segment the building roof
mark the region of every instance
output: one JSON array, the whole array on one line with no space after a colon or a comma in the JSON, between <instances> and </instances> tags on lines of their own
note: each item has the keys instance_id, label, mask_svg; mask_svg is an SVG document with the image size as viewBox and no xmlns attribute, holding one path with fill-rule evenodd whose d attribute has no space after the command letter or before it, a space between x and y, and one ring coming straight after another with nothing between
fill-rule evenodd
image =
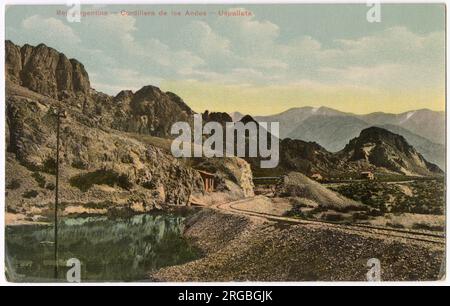
<instances>
[{"instance_id":1,"label":"building roof","mask_svg":"<svg viewBox=\"0 0 450 306\"><path fill-rule=\"evenodd\" d=\"M209 176L214 177L214 175L215 174L211 173L201 170L197 169L193 169L195 170L201 174L206 175L204 176Z\"/></svg>"}]
</instances>

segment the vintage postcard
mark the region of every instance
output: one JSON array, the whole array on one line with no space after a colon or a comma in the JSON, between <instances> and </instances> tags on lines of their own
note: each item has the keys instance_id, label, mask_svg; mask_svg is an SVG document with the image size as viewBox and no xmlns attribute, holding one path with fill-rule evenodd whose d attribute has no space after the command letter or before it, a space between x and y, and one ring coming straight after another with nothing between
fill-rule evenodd
<instances>
[{"instance_id":1,"label":"vintage postcard","mask_svg":"<svg viewBox=\"0 0 450 306\"><path fill-rule=\"evenodd\" d=\"M4 266L7 281L17 283L163 282L441 281L445 279L446 169L446 4L431 3L275 4L86 4L74 2L49 5L5 5L5 98ZM188 291L178 299L191 299ZM269 301L270 294L259 296Z\"/></svg>"}]
</instances>

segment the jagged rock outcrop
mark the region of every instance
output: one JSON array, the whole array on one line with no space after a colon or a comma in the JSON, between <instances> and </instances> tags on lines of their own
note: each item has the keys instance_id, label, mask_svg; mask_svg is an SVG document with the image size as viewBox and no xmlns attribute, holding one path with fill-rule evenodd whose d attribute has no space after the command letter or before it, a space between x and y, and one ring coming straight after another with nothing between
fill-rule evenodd
<instances>
[{"instance_id":1,"label":"jagged rock outcrop","mask_svg":"<svg viewBox=\"0 0 450 306\"><path fill-rule=\"evenodd\" d=\"M153 86L146 86L134 93L129 90L122 91L114 97L90 88L89 77L82 64L42 44L35 47L28 45L20 47L6 41L6 83L7 203L7 212L35 216L44 216L51 210L54 197L56 134L55 108L62 106L67 115L61 122L60 173L60 198L63 208L71 207L70 211L87 212L124 208L134 211L141 212L164 207L169 204L187 205L192 192L203 193L203 184L199 174L188 162L174 158L166 146L172 124L177 121L192 122L194 113L182 99L173 93L166 93ZM252 175L249 165L243 160L231 158L218 167L216 174L220 188L235 188L244 196L253 195ZM161 138L150 137L145 139L138 134L147 134Z\"/></svg>"},{"instance_id":2,"label":"jagged rock outcrop","mask_svg":"<svg viewBox=\"0 0 450 306\"><path fill-rule=\"evenodd\" d=\"M207 109L202 115L202 120L205 122L217 122L223 125L227 124L225 123L228 122L232 122L232 119L228 113L224 112L209 112Z\"/></svg>"},{"instance_id":3,"label":"jagged rock outcrop","mask_svg":"<svg viewBox=\"0 0 450 306\"><path fill-rule=\"evenodd\" d=\"M191 122L194 113L186 103L176 94L169 92L165 93L155 86L145 86L134 93L129 90L123 90L114 97L97 91L91 88L88 74L83 65L75 59L69 59L62 53L43 44L34 47L27 44L21 47L14 44L10 41L6 41L6 74L7 80L14 83L46 96L63 101L65 105L75 106L88 116L96 124L101 127L110 127L122 131L146 134L161 137L171 137L170 128L173 123L178 121Z\"/></svg>"},{"instance_id":4,"label":"jagged rock outcrop","mask_svg":"<svg viewBox=\"0 0 450 306\"><path fill-rule=\"evenodd\" d=\"M170 130L173 123L179 121L186 122L190 122L193 113L185 104L181 104L180 98L173 95L169 95L163 92L158 88L154 86L145 86L135 93L130 101L131 117L129 121L129 125L123 130L146 134L149 134L160 137L165 137L170 135ZM175 98L177 102L175 102L170 98Z\"/></svg>"},{"instance_id":5,"label":"jagged rock outcrop","mask_svg":"<svg viewBox=\"0 0 450 306\"><path fill-rule=\"evenodd\" d=\"M391 171L408 175L425 175L442 174L442 170L437 166L427 161L401 136L379 127L371 127L363 130L357 138L352 139L349 143L338 155L344 160L351 162L355 162L360 161L368 163L377 167L381 167Z\"/></svg>"},{"instance_id":6,"label":"jagged rock outcrop","mask_svg":"<svg viewBox=\"0 0 450 306\"><path fill-rule=\"evenodd\" d=\"M175 158L169 153L155 146L143 143L119 131L111 129L101 129L87 125L79 118L86 117L75 107L66 107L67 117L61 121L61 135L60 200L68 205L83 205L87 203L101 203L108 202L107 208L121 207L140 212L164 207L169 204L186 205L192 192L202 190L202 182L198 173ZM24 214L30 213L44 215L51 209L54 196L56 132L55 118L52 114L59 101L26 90L21 87L8 86L7 91L6 107L7 171L7 183L20 186L8 189L7 196L8 211Z\"/></svg>"},{"instance_id":7,"label":"jagged rock outcrop","mask_svg":"<svg viewBox=\"0 0 450 306\"><path fill-rule=\"evenodd\" d=\"M63 54L43 44L34 47L27 44L21 47L15 45L10 41L5 41L6 59L6 73L7 79L11 81L43 95L55 98L67 96L87 95L90 89L90 84L89 77L83 65L75 59L69 59Z\"/></svg>"},{"instance_id":8,"label":"jagged rock outcrop","mask_svg":"<svg viewBox=\"0 0 450 306\"><path fill-rule=\"evenodd\" d=\"M5 41L5 66L6 74L5 72L6 79L20 84L20 73L22 70L22 59L21 52L20 48L9 41Z\"/></svg>"},{"instance_id":9,"label":"jagged rock outcrop","mask_svg":"<svg viewBox=\"0 0 450 306\"><path fill-rule=\"evenodd\" d=\"M215 173L215 180L216 190L221 191L230 191L242 193L243 197L249 197L254 195L253 175L249 163L242 159L237 157L230 157L226 158L200 158L193 161L193 165L196 169L203 170L208 172Z\"/></svg>"},{"instance_id":10,"label":"jagged rock outcrop","mask_svg":"<svg viewBox=\"0 0 450 306\"><path fill-rule=\"evenodd\" d=\"M315 142L308 142L286 138L280 141L280 166L287 170L298 171L308 175L315 173L329 173L335 171L341 167L342 165L338 158Z\"/></svg>"}]
</instances>

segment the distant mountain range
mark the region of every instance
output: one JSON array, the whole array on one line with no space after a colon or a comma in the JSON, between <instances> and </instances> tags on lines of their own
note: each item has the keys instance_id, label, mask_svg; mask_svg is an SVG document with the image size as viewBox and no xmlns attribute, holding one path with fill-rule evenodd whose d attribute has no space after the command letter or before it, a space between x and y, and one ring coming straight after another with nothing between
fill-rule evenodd
<instances>
[{"instance_id":1,"label":"distant mountain range","mask_svg":"<svg viewBox=\"0 0 450 306\"><path fill-rule=\"evenodd\" d=\"M358 177L362 171L369 171L380 174L401 174L409 176L431 176L443 174L442 170L434 164L429 162L412 146L408 143L404 137L379 127L371 127L362 130L358 136L349 141L343 150L335 153L328 151L317 143L288 138L282 139L280 143L280 161L277 172L281 173L296 171L309 175L318 173L326 177ZM255 168L259 160L247 159Z\"/></svg>"},{"instance_id":2,"label":"distant mountain range","mask_svg":"<svg viewBox=\"0 0 450 306\"><path fill-rule=\"evenodd\" d=\"M343 112L326 107L303 107L299 108L293 108L279 114L264 116L254 116L256 121L280 121L280 137L316 142L329 151L336 152L341 151L351 139L358 136L362 130L373 126L377 126L403 136L412 145L428 160L439 165L443 170L445 166L445 113L423 109L397 114L382 113L380 112L361 115ZM240 113L234 112L231 117L239 118Z\"/></svg>"}]
</instances>

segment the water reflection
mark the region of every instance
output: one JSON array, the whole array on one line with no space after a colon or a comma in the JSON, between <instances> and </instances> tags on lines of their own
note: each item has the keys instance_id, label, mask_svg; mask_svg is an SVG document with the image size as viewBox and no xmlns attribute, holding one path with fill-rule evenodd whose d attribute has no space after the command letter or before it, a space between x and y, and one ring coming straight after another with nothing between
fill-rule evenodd
<instances>
[{"instance_id":1,"label":"water reflection","mask_svg":"<svg viewBox=\"0 0 450 306\"><path fill-rule=\"evenodd\" d=\"M65 264L69 258L77 258L82 262L81 273L81 281L132 281L145 280L148 272L162 267L180 264L197 258L199 253L182 236L184 217L176 214L165 214L137 215L129 218L111 219L104 217L67 218L61 221L59 227L59 248L60 268L59 279L64 280L68 269ZM53 281L53 226L31 225L24 226L10 226L6 228L6 244L8 276L11 281Z\"/></svg>"}]
</instances>

